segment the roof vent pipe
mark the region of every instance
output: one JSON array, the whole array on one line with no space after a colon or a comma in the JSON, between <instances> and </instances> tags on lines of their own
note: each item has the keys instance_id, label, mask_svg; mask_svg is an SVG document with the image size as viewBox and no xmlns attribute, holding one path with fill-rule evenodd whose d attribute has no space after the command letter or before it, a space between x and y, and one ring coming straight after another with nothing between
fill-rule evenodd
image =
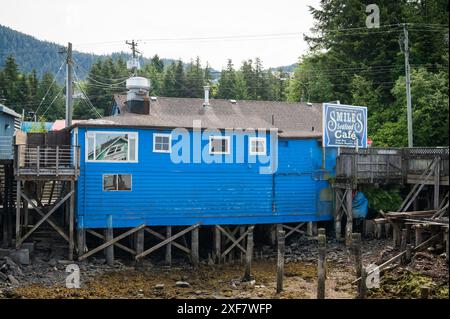
<instances>
[{"instance_id":1,"label":"roof vent pipe","mask_svg":"<svg viewBox=\"0 0 450 319\"><path fill-rule=\"evenodd\" d=\"M209 100L209 94L210 86L204 86L204 101L203 106L208 106L210 105Z\"/></svg>"}]
</instances>

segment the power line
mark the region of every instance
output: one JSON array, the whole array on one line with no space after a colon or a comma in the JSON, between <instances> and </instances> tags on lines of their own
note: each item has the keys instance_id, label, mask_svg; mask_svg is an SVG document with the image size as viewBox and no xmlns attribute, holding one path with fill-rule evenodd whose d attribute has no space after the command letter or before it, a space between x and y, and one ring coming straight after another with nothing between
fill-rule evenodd
<instances>
[{"instance_id":1,"label":"power line","mask_svg":"<svg viewBox=\"0 0 450 319\"><path fill-rule=\"evenodd\" d=\"M49 105L48 106L44 112L41 116L43 117L47 112L59 96L63 90L64 88L63 86L60 90ZM37 111L35 114L37 115Z\"/></svg>"},{"instance_id":2,"label":"power line","mask_svg":"<svg viewBox=\"0 0 450 319\"><path fill-rule=\"evenodd\" d=\"M39 111L40 107L44 101L47 95L52 87L56 81L56 79L60 71L61 71L64 64L64 62L62 62L61 66L60 66L58 71L54 77L52 82L48 88L38 107L35 112L36 115L38 111Z\"/></svg>"}]
</instances>

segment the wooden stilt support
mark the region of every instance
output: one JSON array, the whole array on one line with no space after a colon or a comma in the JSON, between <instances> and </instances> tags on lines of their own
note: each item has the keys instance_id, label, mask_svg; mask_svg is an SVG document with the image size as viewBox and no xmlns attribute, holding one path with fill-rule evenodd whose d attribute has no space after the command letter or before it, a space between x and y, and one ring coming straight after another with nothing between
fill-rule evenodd
<instances>
[{"instance_id":1,"label":"wooden stilt support","mask_svg":"<svg viewBox=\"0 0 450 319\"><path fill-rule=\"evenodd\" d=\"M439 198L440 192L440 163L440 158L436 158L436 165L434 169L434 188L433 203L433 207L436 211L439 207L440 201L440 196Z\"/></svg>"},{"instance_id":2,"label":"wooden stilt support","mask_svg":"<svg viewBox=\"0 0 450 319\"><path fill-rule=\"evenodd\" d=\"M21 181L19 180L17 181L16 198L16 223L15 228L16 226L15 241L15 245L16 249L20 247L21 229L21 201Z\"/></svg>"},{"instance_id":3,"label":"wooden stilt support","mask_svg":"<svg viewBox=\"0 0 450 319\"><path fill-rule=\"evenodd\" d=\"M277 263L277 293L280 293L283 289L284 266L285 244L285 232L282 230L278 230L277 237L278 246Z\"/></svg>"},{"instance_id":4,"label":"wooden stilt support","mask_svg":"<svg viewBox=\"0 0 450 319\"><path fill-rule=\"evenodd\" d=\"M135 234L135 245L136 255L141 254L144 250L144 229L139 229ZM138 268L139 268L143 266L143 259L136 259L135 262L135 267Z\"/></svg>"},{"instance_id":5,"label":"wooden stilt support","mask_svg":"<svg viewBox=\"0 0 450 319\"><path fill-rule=\"evenodd\" d=\"M165 257L165 261L166 265L170 266L172 262L172 244L170 243L169 242L166 246ZM172 226L166 226L166 238L170 238L172 235Z\"/></svg>"},{"instance_id":6,"label":"wooden stilt support","mask_svg":"<svg viewBox=\"0 0 450 319\"><path fill-rule=\"evenodd\" d=\"M335 191L335 206L334 223L336 240L340 241L341 239L341 234L342 230L341 226L342 212L341 213L342 205L342 195L340 189L336 188Z\"/></svg>"},{"instance_id":7,"label":"wooden stilt support","mask_svg":"<svg viewBox=\"0 0 450 319\"><path fill-rule=\"evenodd\" d=\"M352 194L352 190L353 189L349 188L346 193L346 210L347 214L346 229L346 245L351 245L353 226L353 222L352 203L352 199L353 201Z\"/></svg>"},{"instance_id":8,"label":"wooden stilt support","mask_svg":"<svg viewBox=\"0 0 450 319\"><path fill-rule=\"evenodd\" d=\"M217 225L214 228L214 250L215 260L217 264L220 264L221 262L221 233Z\"/></svg>"},{"instance_id":9,"label":"wooden stilt support","mask_svg":"<svg viewBox=\"0 0 450 319\"><path fill-rule=\"evenodd\" d=\"M105 243L109 242L114 239L113 232L112 219L112 215L108 215L107 223L107 227L105 230ZM110 245L105 248L106 261L107 265L113 266L114 264L114 245Z\"/></svg>"},{"instance_id":10,"label":"wooden stilt support","mask_svg":"<svg viewBox=\"0 0 450 319\"><path fill-rule=\"evenodd\" d=\"M75 244L74 239L74 219L75 193L75 183L76 182L72 181L70 183L71 187L70 188L71 194L69 204L69 252L68 256L69 260L73 260L73 256Z\"/></svg>"},{"instance_id":11,"label":"wooden stilt support","mask_svg":"<svg viewBox=\"0 0 450 319\"><path fill-rule=\"evenodd\" d=\"M318 265L317 272L318 276L317 285L317 299L325 299L325 291L326 269L326 237L324 232L325 231L321 229L319 230L318 241Z\"/></svg>"},{"instance_id":12,"label":"wooden stilt support","mask_svg":"<svg viewBox=\"0 0 450 319\"><path fill-rule=\"evenodd\" d=\"M361 244L361 234L359 233L353 233L352 236L352 247L355 263L356 277L359 278L361 277L363 265L362 261ZM363 286L365 286L365 281L360 280L358 283L358 297L363 289L364 289Z\"/></svg>"},{"instance_id":13,"label":"wooden stilt support","mask_svg":"<svg viewBox=\"0 0 450 319\"><path fill-rule=\"evenodd\" d=\"M363 265L361 268L361 279L359 283L358 284L359 289L358 292L358 299L365 299L367 295L367 285L366 287L367 271L366 269Z\"/></svg>"},{"instance_id":14,"label":"wooden stilt support","mask_svg":"<svg viewBox=\"0 0 450 319\"><path fill-rule=\"evenodd\" d=\"M199 227L195 227L197 228L192 229L191 234L191 256L194 267L197 267L199 263Z\"/></svg>"},{"instance_id":15,"label":"wooden stilt support","mask_svg":"<svg viewBox=\"0 0 450 319\"><path fill-rule=\"evenodd\" d=\"M405 260L406 258L406 263L410 263L411 261L412 256L412 252L413 246L411 244L407 244L406 249Z\"/></svg>"},{"instance_id":16,"label":"wooden stilt support","mask_svg":"<svg viewBox=\"0 0 450 319\"><path fill-rule=\"evenodd\" d=\"M415 225L415 247L419 246L422 242L422 229L420 225Z\"/></svg>"},{"instance_id":17,"label":"wooden stilt support","mask_svg":"<svg viewBox=\"0 0 450 319\"><path fill-rule=\"evenodd\" d=\"M246 262L244 275L243 280L246 281L250 281L251 279L251 267L253 255L253 234L254 226L249 226L247 237Z\"/></svg>"},{"instance_id":18,"label":"wooden stilt support","mask_svg":"<svg viewBox=\"0 0 450 319\"><path fill-rule=\"evenodd\" d=\"M403 228L401 232L401 239L400 250L403 251L401 252L406 251L407 241L407 232L406 228ZM401 264L404 265L406 264L406 254L403 254L401 258Z\"/></svg>"},{"instance_id":19,"label":"wooden stilt support","mask_svg":"<svg viewBox=\"0 0 450 319\"><path fill-rule=\"evenodd\" d=\"M239 235L242 236L245 234L245 226L239 226ZM239 250L240 255L239 253L240 258L241 262L244 258L244 252L240 251ZM244 247L246 243L245 238L242 240L242 244ZM275 237L276 239L276 236Z\"/></svg>"}]
</instances>

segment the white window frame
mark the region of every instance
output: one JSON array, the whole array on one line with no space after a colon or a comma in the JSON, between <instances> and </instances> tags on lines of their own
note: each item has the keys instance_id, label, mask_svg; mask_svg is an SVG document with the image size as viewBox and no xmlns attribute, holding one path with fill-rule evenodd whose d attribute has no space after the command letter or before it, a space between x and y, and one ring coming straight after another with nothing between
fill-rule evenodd
<instances>
[{"instance_id":1,"label":"white window frame","mask_svg":"<svg viewBox=\"0 0 450 319\"><path fill-rule=\"evenodd\" d=\"M163 133L153 133L153 152L156 153L171 153L172 145L172 138L171 134ZM157 150L155 149L156 141L156 137L168 137L169 139L169 149L167 150Z\"/></svg>"},{"instance_id":2,"label":"white window frame","mask_svg":"<svg viewBox=\"0 0 450 319\"><path fill-rule=\"evenodd\" d=\"M252 155L267 155L267 141L266 137L249 137L249 154ZM256 152L252 151L252 143L254 142L263 142L264 147L264 151L258 151Z\"/></svg>"},{"instance_id":3,"label":"white window frame","mask_svg":"<svg viewBox=\"0 0 450 319\"><path fill-rule=\"evenodd\" d=\"M138 157L139 153L138 148L139 142L138 138L139 136L138 132L106 131L86 131L85 136L85 161L92 163L138 163ZM124 161L112 160L95 160L96 154L95 155L96 143L96 138L97 134L128 134L128 145L131 138L135 140L135 160L129 160L131 157L131 149L132 148L128 147L128 155L127 153L128 160ZM94 159L89 159L89 140L90 136L94 138Z\"/></svg>"},{"instance_id":4,"label":"white window frame","mask_svg":"<svg viewBox=\"0 0 450 319\"><path fill-rule=\"evenodd\" d=\"M102 174L102 192L131 192L133 189L133 174L129 173L104 173L106 174ZM130 186L130 190L118 190L120 189L112 190L105 190L104 186L105 176L107 175L111 175L115 176L122 175L130 175L130 179L131 183Z\"/></svg>"},{"instance_id":5,"label":"white window frame","mask_svg":"<svg viewBox=\"0 0 450 319\"><path fill-rule=\"evenodd\" d=\"M209 136L209 154L212 155L226 155L230 154L230 146L231 148L230 140L230 136L214 135L213 136ZM212 139L217 139L226 140L227 142L227 152L213 152L212 149Z\"/></svg>"}]
</instances>

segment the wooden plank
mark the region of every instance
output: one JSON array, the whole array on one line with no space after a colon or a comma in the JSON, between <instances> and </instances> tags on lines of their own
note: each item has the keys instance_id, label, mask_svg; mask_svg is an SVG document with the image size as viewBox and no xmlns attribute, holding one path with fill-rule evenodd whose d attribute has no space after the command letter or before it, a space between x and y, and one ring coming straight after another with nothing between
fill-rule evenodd
<instances>
[{"instance_id":1,"label":"wooden plank","mask_svg":"<svg viewBox=\"0 0 450 319\"><path fill-rule=\"evenodd\" d=\"M197 228L192 229L191 234L191 259L194 266L194 267L198 267L199 261L199 227L195 227ZM167 243L170 244L170 243L171 242Z\"/></svg>"},{"instance_id":2,"label":"wooden plank","mask_svg":"<svg viewBox=\"0 0 450 319\"><path fill-rule=\"evenodd\" d=\"M69 208L69 256L69 260L73 260L74 246L75 246L74 239L74 218L75 194L75 185L74 181L70 181L72 195L70 195Z\"/></svg>"},{"instance_id":3,"label":"wooden plank","mask_svg":"<svg viewBox=\"0 0 450 319\"><path fill-rule=\"evenodd\" d=\"M294 227L292 227L288 225L283 224L282 227L287 229L290 230L287 234L286 232L285 238L286 238L295 232L296 232L300 234L305 234L305 232L298 229L301 227L306 223L303 222Z\"/></svg>"},{"instance_id":4,"label":"wooden plank","mask_svg":"<svg viewBox=\"0 0 450 319\"><path fill-rule=\"evenodd\" d=\"M107 220L107 228L103 231L105 231L105 242L109 242L114 238L112 220L112 215L108 215ZM105 247L105 251L106 261L107 265L112 266L114 265L114 245L107 245L109 246Z\"/></svg>"},{"instance_id":5,"label":"wooden plank","mask_svg":"<svg viewBox=\"0 0 450 319\"><path fill-rule=\"evenodd\" d=\"M172 249L172 244L170 243L169 242L166 246L165 259L165 263L170 266L172 262L172 252L171 247ZM172 235L172 226L166 226L166 238L170 238Z\"/></svg>"},{"instance_id":6,"label":"wooden plank","mask_svg":"<svg viewBox=\"0 0 450 319\"><path fill-rule=\"evenodd\" d=\"M145 228L145 224L142 224L138 226L116 237L108 242L106 242L103 244L91 250L79 257L79 261L81 261L98 252L109 246L114 244L124 238L140 230L141 229Z\"/></svg>"},{"instance_id":7,"label":"wooden plank","mask_svg":"<svg viewBox=\"0 0 450 319\"><path fill-rule=\"evenodd\" d=\"M141 253L136 255L135 258L136 260L140 258L142 258L156 250L162 247L168 243L171 242L187 233L194 229L199 227L200 223L193 225L182 231L176 234L171 237L164 240L158 244L146 250Z\"/></svg>"}]
</instances>

